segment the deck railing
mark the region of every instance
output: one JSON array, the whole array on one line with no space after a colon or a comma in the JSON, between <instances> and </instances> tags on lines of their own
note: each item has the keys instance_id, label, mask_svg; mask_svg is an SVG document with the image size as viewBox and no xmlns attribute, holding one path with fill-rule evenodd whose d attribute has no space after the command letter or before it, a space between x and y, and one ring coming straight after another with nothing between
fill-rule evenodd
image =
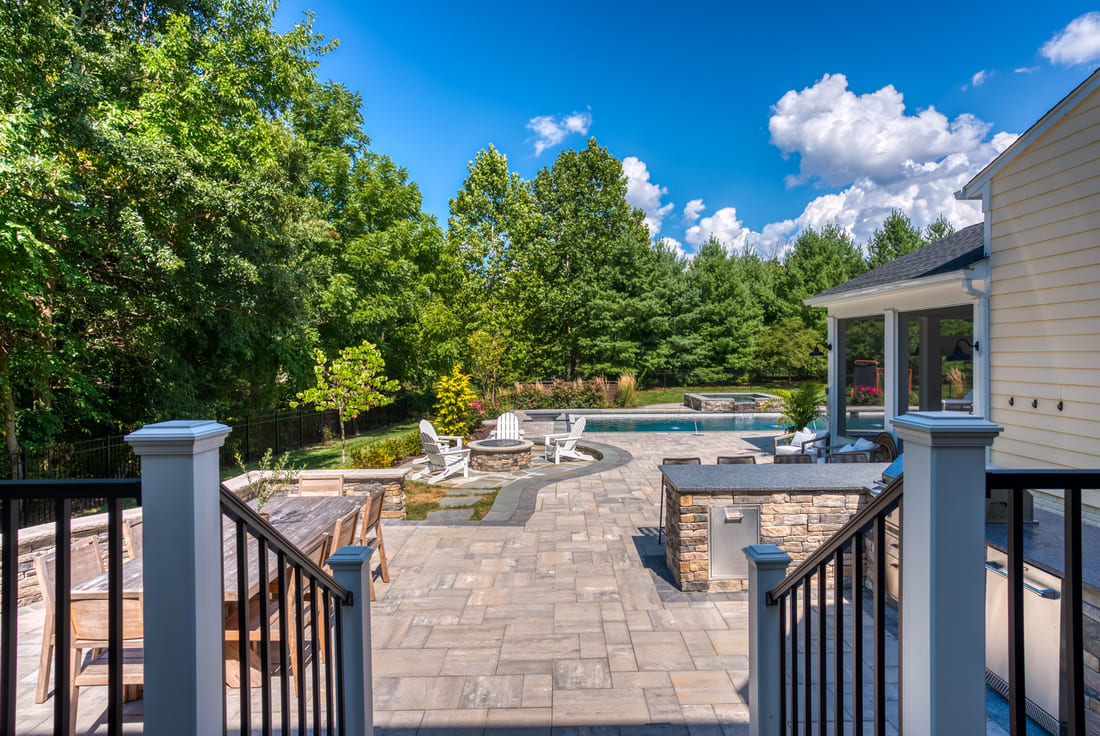
<instances>
[{"instance_id":1,"label":"deck railing","mask_svg":"<svg viewBox=\"0 0 1100 736\"><path fill-rule=\"evenodd\" d=\"M826 723L833 723L833 733L845 733L845 622L850 616L852 632L851 689L851 734L862 735L864 722L863 641L863 598L866 540L870 541L873 636L873 664L872 671L873 733L886 734L886 683L887 519L902 503L904 477L897 478L780 583L767 594L769 605L779 606L779 710L782 733L811 733L815 723L815 695L818 733L826 734ZM827 595L830 565L833 591L832 618L834 639L831 669L829 665L827 631L830 618ZM843 594L846 578L852 589L848 618ZM799 647L802 651L802 693L799 692ZM817 602L816 637L812 611L815 588ZM829 683L833 689L832 719L829 715ZM799 592L802 606L801 636L799 635ZM851 565L851 575L845 578L845 564ZM815 653L817 678L814 682Z\"/></svg>"},{"instance_id":2,"label":"deck railing","mask_svg":"<svg viewBox=\"0 0 1100 736\"><path fill-rule=\"evenodd\" d=\"M1082 489L1100 487L1100 470L985 470L984 448L1000 429L978 418L955 419L935 412L900 417L894 424L907 441L908 492L904 498L902 477L881 491L847 524L786 576L791 557L770 544L745 548L750 562L750 734L865 733L865 710L871 708L870 731L878 736L892 729L913 733L976 733L985 731L985 507L989 490L1008 490L1007 555L1009 664L1007 682L1010 732L1015 736L1027 734L1025 639L1024 520L1026 490L1064 491L1064 554L1061 591L1061 702L1056 732L1084 736L1096 724L1087 722L1084 650ZM892 514L900 517L897 533L897 657L889 656L887 590L895 588L888 551L895 543ZM864 601L868 585L873 627L869 663L864 651ZM886 673L897 661L896 708L887 696L894 688ZM871 683L864 683L864 670L869 666Z\"/></svg>"},{"instance_id":3,"label":"deck railing","mask_svg":"<svg viewBox=\"0 0 1100 736\"><path fill-rule=\"evenodd\" d=\"M1009 660L1008 695L1011 735L1018 736L1026 735L1025 634L1028 624L1024 614L1024 493L1029 490L1060 491L1064 494L1064 520L1061 604L1062 655L1061 670L1062 712L1060 716L1061 733L1073 736L1086 734L1085 710L1083 592L1083 565L1082 488L1100 488L1100 471L1056 470L990 470L986 476L986 490L1008 490L1007 548Z\"/></svg>"},{"instance_id":4,"label":"deck railing","mask_svg":"<svg viewBox=\"0 0 1100 736\"><path fill-rule=\"evenodd\" d=\"M17 733L18 576L19 507L28 499L51 499L56 506L55 538L56 554L54 683L71 681L70 574L71 515L74 499L108 498L108 734L122 734L124 611L123 567L122 500L134 497L143 508L142 549L144 732L167 736L201 733L253 733L253 720L265 736L278 729L283 733L365 736L372 729L370 645L369 548L349 546L336 551L324 562L334 570L331 576L233 494L219 487L216 455L229 429L212 422L168 422L146 427L126 439L142 458L143 480L5 481L0 489L0 735ZM225 656L224 547L231 547L238 572L236 583L239 669L239 714L228 718ZM69 687L54 686L53 734L69 735L71 713ZM275 708L271 655L273 643L282 664ZM223 526L233 524L233 545L223 545ZM255 713L253 677L259 677L259 713ZM292 702L289 662L299 683ZM249 558L255 562L257 578L249 580ZM256 603L257 623L252 625L250 597ZM259 660L258 674L253 673L253 660Z\"/></svg>"},{"instance_id":5,"label":"deck railing","mask_svg":"<svg viewBox=\"0 0 1100 736\"><path fill-rule=\"evenodd\" d=\"M272 694L270 650L273 642L271 620L277 620L277 641L279 653L279 722L284 733L289 733L292 714L288 663L296 662L297 733L346 734L343 681L343 608L352 603L352 595L227 488L221 487L221 511L234 525L238 601L249 601L248 556L254 555L258 566L257 631L252 630L246 604L237 614L238 631L240 733L252 733L251 638L257 637L260 678L260 728L263 736L270 736L275 725ZM270 555L274 555L276 585L272 592L268 588ZM305 641L310 641L310 667L306 669ZM311 611L308 627L302 611ZM292 640L296 651L292 655L288 647Z\"/></svg>"},{"instance_id":6,"label":"deck railing","mask_svg":"<svg viewBox=\"0 0 1100 736\"><path fill-rule=\"evenodd\" d=\"M70 678L70 600L71 582L70 569L71 523L74 503L92 499L107 499L108 646L108 734L122 734L123 666L122 500L133 499L140 505L142 488L140 479L112 480L0 481L0 531L2 538L0 545L0 668L0 733L15 734L17 704L18 586L19 529L20 507L25 503L48 501L54 504L56 559L53 596L55 612L54 683L67 683ZM54 734L68 734L71 708L69 687L54 687Z\"/></svg>"}]
</instances>

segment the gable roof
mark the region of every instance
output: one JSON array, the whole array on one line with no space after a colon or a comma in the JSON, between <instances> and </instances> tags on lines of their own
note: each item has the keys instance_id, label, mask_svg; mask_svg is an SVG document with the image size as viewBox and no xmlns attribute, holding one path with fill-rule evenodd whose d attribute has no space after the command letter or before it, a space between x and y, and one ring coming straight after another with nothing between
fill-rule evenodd
<instances>
[{"instance_id":1,"label":"gable roof","mask_svg":"<svg viewBox=\"0 0 1100 736\"><path fill-rule=\"evenodd\" d=\"M955 193L955 198L960 200L981 198L983 189L990 179L994 176L1038 138L1058 122L1079 103L1100 87L1100 69L1098 69L1061 100L1042 117L1022 134L959 191Z\"/></svg>"},{"instance_id":2,"label":"gable roof","mask_svg":"<svg viewBox=\"0 0 1100 736\"><path fill-rule=\"evenodd\" d=\"M850 292L962 270L985 257L984 244L984 223L978 223L962 229L951 235L905 255L812 297L807 302L824 297L831 297Z\"/></svg>"}]
</instances>

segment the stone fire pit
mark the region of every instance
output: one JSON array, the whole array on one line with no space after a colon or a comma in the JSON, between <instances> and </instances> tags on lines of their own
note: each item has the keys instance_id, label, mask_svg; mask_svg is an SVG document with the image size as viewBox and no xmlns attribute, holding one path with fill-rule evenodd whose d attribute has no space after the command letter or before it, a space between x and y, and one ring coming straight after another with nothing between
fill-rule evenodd
<instances>
[{"instance_id":1,"label":"stone fire pit","mask_svg":"<svg viewBox=\"0 0 1100 736\"><path fill-rule=\"evenodd\" d=\"M531 464L531 450L534 444L529 440L507 439L488 439L470 442L468 446L470 450L470 467L475 470L485 472L507 472L529 468Z\"/></svg>"}]
</instances>

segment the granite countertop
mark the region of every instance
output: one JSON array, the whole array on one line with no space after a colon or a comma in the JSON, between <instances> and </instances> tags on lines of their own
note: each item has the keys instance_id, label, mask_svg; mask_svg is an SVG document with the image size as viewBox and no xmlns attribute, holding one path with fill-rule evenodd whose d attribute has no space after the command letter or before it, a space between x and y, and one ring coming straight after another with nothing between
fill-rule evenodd
<instances>
[{"instance_id":1,"label":"granite countertop","mask_svg":"<svg viewBox=\"0 0 1100 736\"><path fill-rule=\"evenodd\" d=\"M1035 524L1024 524L1024 554L1025 560L1061 577L1064 570L1064 516L1036 507L1034 511ZM1100 588L1100 529L1087 522L1082 524L1083 582L1095 588ZM1007 551L1007 523L986 523L986 542L1002 551Z\"/></svg>"},{"instance_id":2,"label":"granite countertop","mask_svg":"<svg viewBox=\"0 0 1100 736\"><path fill-rule=\"evenodd\" d=\"M771 464L749 465L663 465L659 467L667 482L681 493L736 492L771 492L795 490L804 491L844 491L870 489L888 467L888 463L846 463L838 464L775 465Z\"/></svg>"}]
</instances>

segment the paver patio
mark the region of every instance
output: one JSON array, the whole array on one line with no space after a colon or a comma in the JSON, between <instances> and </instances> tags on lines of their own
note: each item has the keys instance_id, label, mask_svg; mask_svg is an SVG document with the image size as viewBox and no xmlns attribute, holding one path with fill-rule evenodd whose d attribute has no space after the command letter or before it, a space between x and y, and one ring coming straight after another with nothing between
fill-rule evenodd
<instances>
[{"instance_id":1,"label":"paver patio","mask_svg":"<svg viewBox=\"0 0 1100 736\"><path fill-rule=\"evenodd\" d=\"M626 450L618 466L604 470L574 462L568 468L587 475L554 479L536 493L532 511L483 523L386 523L391 583L378 585L378 600L372 608L376 732L382 734L484 733L747 734L747 604L744 594L682 594L670 584L657 538L658 465L664 456L697 456L711 464L717 455L764 451L771 440L726 433L586 434L589 441Z\"/></svg>"}]
</instances>

